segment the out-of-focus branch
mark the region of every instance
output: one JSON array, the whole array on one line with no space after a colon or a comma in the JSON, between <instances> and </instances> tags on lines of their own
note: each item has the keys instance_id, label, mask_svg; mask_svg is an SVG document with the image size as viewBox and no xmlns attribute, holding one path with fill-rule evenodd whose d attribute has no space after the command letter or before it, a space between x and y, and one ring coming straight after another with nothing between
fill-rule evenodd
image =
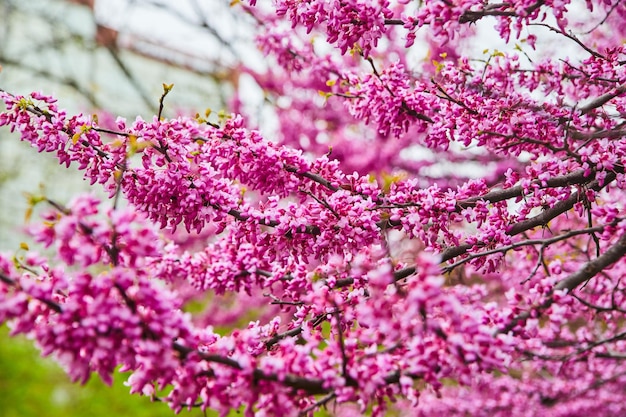
<instances>
[{"instance_id":1,"label":"out-of-focus branch","mask_svg":"<svg viewBox=\"0 0 626 417\"><path fill-rule=\"evenodd\" d=\"M68 86L87 99L92 106L99 109L100 105L98 100L95 96L92 91L79 84L76 79L68 77L63 77L46 70L37 68L6 56L0 56L0 62L8 66L13 66L30 72L37 76L45 78L56 83Z\"/></svg>"},{"instance_id":2,"label":"out-of-focus branch","mask_svg":"<svg viewBox=\"0 0 626 417\"><path fill-rule=\"evenodd\" d=\"M152 100L149 95L130 69L121 58L117 49L111 46L108 46L107 49L117 66L118 66L129 82L138 93L146 106L152 111L156 113L157 108Z\"/></svg>"}]
</instances>

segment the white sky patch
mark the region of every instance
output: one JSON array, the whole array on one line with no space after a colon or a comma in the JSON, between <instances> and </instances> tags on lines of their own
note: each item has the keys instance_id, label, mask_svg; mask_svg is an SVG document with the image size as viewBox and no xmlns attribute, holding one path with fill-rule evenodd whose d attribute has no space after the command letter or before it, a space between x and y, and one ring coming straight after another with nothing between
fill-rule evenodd
<instances>
[{"instance_id":1,"label":"white sky patch","mask_svg":"<svg viewBox=\"0 0 626 417\"><path fill-rule=\"evenodd\" d=\"M241 61L252 68L262 57L253 45L252 30L247 18L240 10L232 10L227 1L180 0L175 2L152 0L100 0L95 3L96 20L101 24L119 31L121 46L138 45L152 48L151 52L158 56L163 54L171 59L186 56L188 61L203 65L202 62L216 62L225 67L235 66ZM218 35L223 41L218 40Z\"/></svg>"}]
</instances>

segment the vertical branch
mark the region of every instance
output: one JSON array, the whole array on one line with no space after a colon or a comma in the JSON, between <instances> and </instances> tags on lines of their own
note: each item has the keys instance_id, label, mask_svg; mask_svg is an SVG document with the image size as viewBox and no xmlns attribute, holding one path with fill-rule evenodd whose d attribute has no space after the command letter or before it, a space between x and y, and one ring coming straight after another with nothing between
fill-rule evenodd
<instances>
[{"instance_id":1,"label":"vertical branch","mask_svg":"<svg viewBox=\"0 0 626 417\"><path fill-rule=\"evenodd\" d=\"M162 114L164 107L164 100L165 98L173 88L174 84L167 84L163 83L163 92L159 100L159 106L157 119L161 121Z\"/></svg>"}]
</instances>

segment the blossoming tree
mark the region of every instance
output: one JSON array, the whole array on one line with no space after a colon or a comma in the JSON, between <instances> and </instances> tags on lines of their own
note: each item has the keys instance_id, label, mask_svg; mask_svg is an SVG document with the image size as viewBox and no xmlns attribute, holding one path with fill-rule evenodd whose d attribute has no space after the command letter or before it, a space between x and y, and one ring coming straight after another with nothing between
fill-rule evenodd
<instances>
[{"instance_id":1,"label":"blossoming tree","mask_svg":"<svg viewBox=\"0 0 626 417\"><path fill-rule=\"evenodd\" d=\"M25 334L63 365L72 379L84 383L94 371L106 382L115 371L129 372L130 392L166 402L176 411L189 407L244 411L245 415L312 415L605 416L626 414L626 282L626 242L624 161L626 153L626 4L617 0L588 1L524 0L324 1L276 0L274 9L254 2L234 4L258 26L257 42L271 64L266 72L244 67L235 70L251 75L263 89L277 126L270 136L252 125L244 110L245 94L233 97L232 115L215 120L208 117L155 118L99 124L96 116L67 114L53 98L38 92L26 97L0 92L6 106L0 121L39 151L55 153L63 166L75 165L93 185L105 188L109 200L85 194L68 203L33 196L33 202L47 206L40 221L27 228L35 241L54 250L50 260L25 245L16 253L0 255L0 322L7 322L14 334ZM502 39L504 51L474 47L490 37ZM418 57L426 44L429 58ZM160 109L171 86L165 85Z\"/></svg>"}]
</instances>

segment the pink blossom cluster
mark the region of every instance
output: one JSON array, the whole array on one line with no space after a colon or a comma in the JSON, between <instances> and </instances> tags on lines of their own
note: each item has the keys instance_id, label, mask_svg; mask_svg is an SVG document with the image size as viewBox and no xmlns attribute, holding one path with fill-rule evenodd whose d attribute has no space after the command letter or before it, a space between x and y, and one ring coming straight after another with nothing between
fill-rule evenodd
<instances>
[{"instance_id":1,"label":"pink blossom cluster","mask_svg":"<svg viewBox=\"0 0 626 417\"><path fill-rule=\"evenodd\" d=\"M366 407L374 397L382 408L390 380L399 382L405 394L417 397L409 381L419 376L438 388L440 378L459 372L460 364L490 369L500 367L507 358L497 344L485 343L493 338L489 327L482 325L479 313L463 314L463 319L449 322L450 313L461 306L456 298L465 299L467 295L443 292L437 266L426 259L422 260L421 284L409 289L405 302L417 317L429 317L403 324L408 310L396 304L397 299L385 289L393 276L389 267L370 265L372 254L365 253L354 261L363 272L369 268L370 292L381 292L380 297L362 297L364 288L334 293L322 282L298 298L308 306L296 312L293 325L299 325L304 343L296 344L294 339L279 334L281 320L278 316L266 325L253 323L227 337L219 337L208 328L196 327L180 309L180 299L171 291L158 284L158 270L140 267L144 262L123 262L136 256L138 247L150 248L154 238L146 224L139 219L134 222L135 230L123 226L124 222L108 224L110 219L134 217L133 209L125 209L100 219L90 218L99 214L99 201L89 195L78 199L63 210L56 209L56 222L46 222L44 227L31 231L36 239L46 239L52 234L59 243L68 237L66 231L76 216L84 216L84 224L75 225L74 239L83 239L81 247L68 247L57 256L68 267L51 269L44 259L33 254L16 266L7 256L1 256L2 320L11 322L13 334L25 333L35 337L44 355L53 354L66 368L73 379L85 382L95 371L109 384L115 367L122 364L122 371L132 371L128 382L132 391L152 396L167 385L175 387L165 399L174 409L197 404L225 410L243 405L263 406L267 412L291 413L304 405L310 405L312 394L334 392L340 401L355 401ZM90 272L85 261L75 271L71 267L80 254L97 248L105 250L112 267L102 272ZM328 343L310 317L326 317L337 328L338 342ZM377 322L383 318L376 314L385 298L390 305L384 310L398 310L393 333ZM445 337L454 340L454 348L447 354L440 352ZM98 241L108 226L113 236L111 243ZM433 347L406 355L411 346L425 344ZM153 248L140 253L144 260L154 258ZM298 386L307 394L303 397L288 393ZM341 355L350 357L350 363L338 364L335 359ZM372 355L380 349L396 345L390 352ZM398 360L412 364L408 369L398 368ZM319 271L331 277L332 269L323 268ZM358 380L371 381L356 390ZM363 351L359 345L366 341L371 346ZM252 380L259 386L250 392ZM312 353L321 359L314 362ZM382 323L391 324L386 316ZM354 328L358 316L360 325Z\"/></svg>"},{"instance_id":2,"label":"pink blossom cluster","mask_svg":"<svg viewBox=\"0 0 626 417\"><path fill-rule=\"evenodd\" d=\"M276 13L280 16L286 16L291 20L292 26L303 25L309 33L315 28L323 25L329 43L336 44L338 49L344 54L350 49L357 47L367 56L370 50L376 47L379 40L386 32L385 19L392 17L392 12L389 7L391 3L387 0L367 1L358 0L338 1L315 1L287 0L277 2Z\"/></svg>"},{"instance_id":3,"label":"pink blossom cluster","mask_svg":"<svg viewBox=\"0 0 626 417\"><path fill-rule=\"evenodd\" d=\"M34 241L53 251L47 258L24 245L16 255L0 254L0 322L35 339L43 354L55 356L74 380L85 382L93 371L108 383L117 366L128 372L130 392L165 401L176 411L195 407L216 409L224 415L243 406L247 415L312 415L324 406L338 415L548 415L552 416L619 415L624 409L625 341L626 210L624 201L626 145L624 45L612 32L626 15L619 3L587 1L585 8L603 12L595 29L583 35L569 31L587 17L568 13L569 2L524 0L502 3L432 0L417 6L401 1L279 1L271 14L252 3L243 9L257 18L259 47L276 66L267 72L240 67L265 91L279 122L277 141L247 124L245 115L233 114L216 124L189 117L116 120L115 126L101 126L95 116L69 115L42 92L20 97L0 90L5 107L0 122L40 152L54 153L62 165L77 167L91 184L103 184L109 200L83 195L66 204L42 198L46 209L28 231ZM495 34L505 40L524 35L527 45L470 57L458 35L487 20L495 17ZM563 59L541 53L535 27L546 27L578 50ZM417 65L409 55L423 34L439 55ZM245 98L241 93L234 102L237 111ZM199 303L204 311L185 314ZM322 35L323 48L312 43Z\"/></svg>"}]
</instances>

